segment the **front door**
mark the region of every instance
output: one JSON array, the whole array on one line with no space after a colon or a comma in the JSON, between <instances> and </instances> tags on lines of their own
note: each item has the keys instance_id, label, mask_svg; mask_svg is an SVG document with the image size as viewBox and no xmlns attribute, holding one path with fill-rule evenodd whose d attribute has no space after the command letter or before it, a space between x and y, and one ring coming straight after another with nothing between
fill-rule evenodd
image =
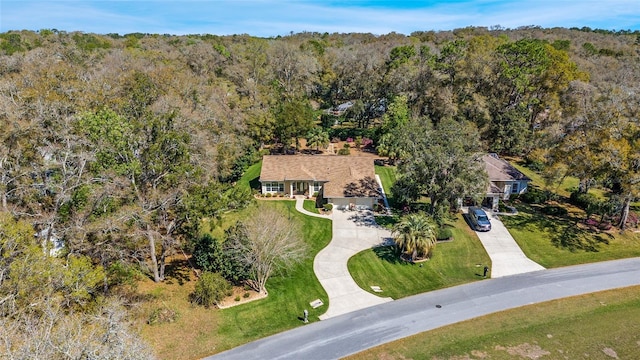
<instances>
[{"instance_id":1,"label":"front door","mask_svg":"<svg viewBox=\"0 0 640 360\"><path fill-rule=\"evenodd\" d=\"M295 194L304 194L307 189L308 185L306 182L294 182L293 185Z\"/></svg>"}]
</instances>

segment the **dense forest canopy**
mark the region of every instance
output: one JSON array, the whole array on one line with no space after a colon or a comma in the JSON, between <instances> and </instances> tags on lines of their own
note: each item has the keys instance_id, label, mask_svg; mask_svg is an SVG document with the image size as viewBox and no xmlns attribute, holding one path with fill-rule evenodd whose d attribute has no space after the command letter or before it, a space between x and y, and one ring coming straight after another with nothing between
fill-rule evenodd
<instances>
[{"instance_id":1,"label":"dense forest canopy","mask_svg":"<svg viewBox=\"0 0 640 360\"><path fill-rule=\"evenodd\" d=\"M478 150L520 156L546 170L549 181L570 175L580 178L582 192L597 182L618 194L623 209L640 196L640 32L529 27L515 29L472 27L446 31L423 31L405 35L301 33L275 38L203 35L113 34L104 35L54 30L13 31L0 34L0 198L4 224L29 234L29 225L45 245L64 239L66 262L73 261L79 271L93 271L95 279L83 285L82 305L64 285L47 290L62 295L57 307L73 310L124 284L129 267L141 268L156 281L163 281L166 259L184 246L184 240L198 236L201 217L215 218L223 212L245 206L251 194L233 185L248 165L256 161L265 145L286 153L296 148L303 137L317 148L334 137L363 137L395 161L419 154L406 151L412 128L430 135L412 151L428 152L431 142L446 150L448 141L437 137L466 133ZM29 294L12 287L11 277L23 276L17 269L23 253L35 256L32 243L21 236L10 253L3 245L0 284L3 313L29 321L31 314L13 314L7 305L24 303ZM344 111L330 111L348 103Z\"/></svg>"}]
</instances>

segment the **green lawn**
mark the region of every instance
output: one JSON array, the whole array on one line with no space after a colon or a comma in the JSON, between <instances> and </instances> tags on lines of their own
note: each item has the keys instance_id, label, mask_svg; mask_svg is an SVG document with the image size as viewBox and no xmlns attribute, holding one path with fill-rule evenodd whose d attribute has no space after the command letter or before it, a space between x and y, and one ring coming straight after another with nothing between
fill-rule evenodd
<instances>
[{"instance_id":1,"label":"green lawn","mask_svg":"<svg viewBox=\"0 0 640 360\"><path fill-rule=\"evenodd\" d=\"M247 169L241 178L237 181L237 186L244 187L248 187L255 190L260 191L259 175L260 176L262 161L257 162L259 163L254 164Z\"/></svg>"},{"instance_id":2,"label":"green lawn","mask_svg":"<svg viewBox=\"0 0 640 360\"><path fill-rule=\"evenodd\" d=\"M383 345L347 358L352 360L365 359L492 359L497 360L528 359L633 359L638 357L640 338L640 286L591 294L508 310L423 333Z\"/></svg>"},{"instance_id":3,"label":"green lawn","mask_svg":"<svg viewBox=\"0 0 640 360\"><path fill-rule=\"evenodd\" d=\"M315 200L304 200L303 207L306 210L310 212L319 214L319 211L317 207L316 209L316 204Z\"/></svg>"},{"instance_id":4,"label":"green lawn","mask_svg":"<svg viewBox=\"0 0 640 360\"><path fill-rule=\"evenodd\" d=\"M518 204L519 215L511 216L502 216L501 219L521 248L529 258L547 268L640 256L640 233L635 233L628 231L621 233L614 229L608 232L596 232L582 227L577 224L583 217L580 212L570 212L568 216L562 218L549 216L540 213L537 207L524 204Z\"/></svg>"},{"instance_id":5,"label":"green lawn","mask_svg":"<svg viewBox=\"0 0 640 360\"><path fill-rule=\"evenodd\" d=\"M348 263L348 268L352 276L360 287L377 295L396 299L424 292L475 281L481 280L482 265L490 265L490 259L476 235L471 231L461 215L458 215L455 225L452 229L454 241L439 243L436 247L432 259L421 263L423 265L408 263L399 259L394 247L381 247L361 252L350 259ZM375 293L370 289L374 285L379 286L383 289L383 293Z\"/></svg>"},{"instance_id":6,"label":"green lawn","mask_svg":"<svg viewBox=\"0 0 640 360\"><path fill-rule=\"evenodd\" d=\"M393 208L395 205L391 191L391 186L395 183L396 179L396 166L381 166L375 165L375 172L380 178L384 190L390 205Z\"/></svg>"}]
</instances>

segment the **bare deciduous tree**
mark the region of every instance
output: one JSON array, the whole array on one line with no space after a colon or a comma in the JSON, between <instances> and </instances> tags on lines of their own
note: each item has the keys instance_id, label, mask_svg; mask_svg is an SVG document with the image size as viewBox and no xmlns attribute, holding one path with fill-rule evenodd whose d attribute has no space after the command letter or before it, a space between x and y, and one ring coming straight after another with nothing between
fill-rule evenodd
<instances>
[{"instance_id":1,"label":"bare deciduous tree","mask_svg":"<svg viewBox=\"0 0 640 360\"><path fill-rule=\"evenodd\" d=\"M289 269L295 264L303 260L306 253L306 246L301 237L301 232L297 223L289 220L279 212L272 210L263 210L258 212L245 223L245 236L232 238L233 246L238 252L240 261L250 266L250 274L249 285L257 291L266 293L266 282L275 272Z\"/></svg>"}]
</instances>

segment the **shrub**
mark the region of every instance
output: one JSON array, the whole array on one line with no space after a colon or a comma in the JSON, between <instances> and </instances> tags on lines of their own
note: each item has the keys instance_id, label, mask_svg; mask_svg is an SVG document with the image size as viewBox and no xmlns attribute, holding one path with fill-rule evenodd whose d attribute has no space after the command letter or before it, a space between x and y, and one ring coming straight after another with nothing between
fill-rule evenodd
<instances>
[{"instance_id":1,"label":"shrub","mask_svg":"<svg viewBox=\"0 0 640 360\"><path fill-rule=\"evenodd\" d=\"M525 193L521 194L518 198L523 201L530 204L542 204L549 200L551 194L547 191L544 191L536 188L530 187Z\"/></svg>"},{"instance_id":2,"label":"shrub","mask_svg":"<svg viewBox=\"0 0 640 360\"><path fill-rule=\"evenodd\" d=\"M350 155L350 149L348 148L343 148L339 150L338 151L338 155Z\"/></svg>"},{"instance_id":3,"label":"shrub","mask_svg":"<svg viewBox=\"0 0 640 360\"><path fill-rule=\"evenodd\" d=\"M265 196L265 197L270 198L272 197L272 194L271 193L267 193Z\"/></svg>"},{"instance_id":4,"label":"shrub","mask_svg":"<svg viewBox=\"0 0 640 360\"><path fill-rule=\"evenodd\" d=\"M318 193L317 191L313 193L313 197L318 197L319 193L319 191Z\"/></svg>"},{"instance_id":5,"label":"shrub","mask_svg":"<svg viewBox=\"0 0 640 360\"><path fill-rule=\"evenodd\" d=\"M234 301L239 302L241 299L239 295L235 297L234 300Z\"/></svg>"},{"instance_id":6,"label":"shrub","mask_svg":"<svg viewBox=\"0 0 640 360\"><path fill-rule=\"evenodd\" d=\"M582 193L577 191L573 191L569 197L569 202L578 207L586 211L588 216L592 214L601 214L604 212L611 212L611 209L607 209L608 207L605 201L598 199L595 195L587 193Z\"/></svg>"},{"instance_id":7,"label":"shrub","mask_svg":"<svg viewBox=\"0 0 640 360\"><path fill-rule=\"evenodd\" d=\"M583 193L575 191L570 194L569 202L583 209L593 209L597 208L601 206L601 201L594 195L590 193Z\"/></svg>"},{"instance_id":8,"label":"shrub","mask_svg":"<svg viewBox=\"0 0 640 360\"><path fill-rule=\"evenodd\" d=\"M447 240L451 238L452 236L452 232L450 228L446 227L442 227L438 229L438 232L436 238L438 240Z\"/></svg>"},{"instance_id":9,"label":"shrub","mask_svg":"<svg viewBox=\"0 0 640 360\"><path fill-rule=\"evenodd\" d=\"M249 292L245 292L243 295L244 298L248 298L250 295L250 293Z\"/></svg>"},{"instance_id":10,"label":"shrub","mask_svg":"<svg viewBox=\"0 0 640 360\"><path fill-rule=\"evenodd\" d=\"M238 255L233 247L227 246L227 242L221 242L217 239L213 238L210 234L206 234L198 238L192 240L193 247L192 252L193 258L197 266L204 271L218 273L232 283L239 284L248 277L248 270L247 266L241 263ZM227 238L233 231L238 231L237 227L232 226L225 234Z\"/></svg>"},{"instance_id":11,"label":"shrub","mask_svg":"<svg viewBox=\"0 0 640 360\"><path fill-rule=\"evenodd\" d=\"M225 297L231 295L232 286L218 273L214 273L205 271L198 280L195 286L194 292L191 295L191 301L204 306L209 307L218 303Z\"/></svg>"},{"instance_id":12,"label":"shrub","mask_svg":"<svg viewBox=\"0 0 640 360\"><path fill-rule=\"evenodd\" d=\"M542 208L542 212L545 214L555 216L566 216L568 213L567 209L563 207L553 205L549 205Z\"/></svg>"},{"instance_id":13,"label":"shrub","mask_svg":"<svg viewBox=\"0 0 640 360\"><path fill-rule=\"evenodd\" d=\"M329 203L323 205L323 209L326 211L331 211L333 207L333 204Z\"/></svg>"},{"instance_id":14,"label":"shrub","mask_svg":"<svg viewBox=\"0 0 640 360\"><path fill-rule=\"evenodd\" d=\"M544 170L545 166L545 151L540 149L529 152L525 158L527 167L535 171L540 171Z\"/></svg>"}]
</instances>

